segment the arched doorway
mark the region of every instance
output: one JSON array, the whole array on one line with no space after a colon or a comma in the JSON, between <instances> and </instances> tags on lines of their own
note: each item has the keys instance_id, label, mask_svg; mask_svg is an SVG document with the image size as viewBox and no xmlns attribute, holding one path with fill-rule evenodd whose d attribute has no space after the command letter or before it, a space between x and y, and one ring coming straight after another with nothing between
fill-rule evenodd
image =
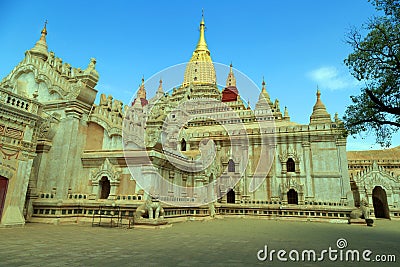
<instances>
[{"instance_id":1,"label":"arched doorway","mask_svg":"<svg viewBox=\"0 0 400 267\"><path fill-rule=\"evenodd\" d=\"M4 206L4 204L6 197L7 190L8 184L8 179L4 177L0 176L0 222L1 220L2 214Z\"/></svg>"},{"instance_id":2,"label":"arched doorway","mask_svg":"<svg viewBox=\"0 0 400 267\"><path fill-rule=\"evenodd\" d=\"M230 189L227 194L227 203L235 203L235 193L233 189Z\"/></svg>"},{"instance_id":3,"label":"arched doorway","mask_svg":"<svg viewBox=\"0 0 400 267\"><path fill-rule=\"evenodd\" d=\"M110 193L110 182L108 178L104 176L103 176L99 182L100 192L100 199L107 199Z\"/></svg>"},{"instance_id":4,"label":"arched doorway","mask_svg":"<svg viewBox=\"0 0 400 267\"><path fill-rule=\"evenodd\" d=\"M296 204L297 206L298 202L298 194L294 189L290 189L287 193L288 204Z\"/></svg>"},{"instance_id":5,"label":"arched doorway","mask_svg":"<svg viewBox=\"0 0 400 267\"><path fill-rule=\"evenodd\" d=\"M386 192L385 191L382 187L378 186L377 186L373 189L372 196L373 204L375 217L378 218L385 218L390 219L389 208L388 208Z\"/></svg>"}]
</instances>

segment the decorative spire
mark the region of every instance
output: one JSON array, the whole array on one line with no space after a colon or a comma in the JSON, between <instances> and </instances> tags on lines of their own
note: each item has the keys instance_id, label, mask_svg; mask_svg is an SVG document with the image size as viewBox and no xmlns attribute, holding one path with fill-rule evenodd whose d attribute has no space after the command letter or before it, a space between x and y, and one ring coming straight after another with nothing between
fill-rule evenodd
<instances>
[{"instance_id":1,"label":"decorative spire","mask_svg":"<svg viewBox=\"0 0 400 267\"><path fill-rule=\"evenodd\" d=\"M200 25L200 34L198 42L190 60L187 65L185 70L184 79L182 87L186 87L192 84L212 85L216 85L216 75L214 66L205 39L205 30L204 15L202 15L202 19ZM214 97L218 97L216 90L214 93Z\"/></svg>"},{"instance_id":2,"label":"decorative spire","mask_svg":"<svg viewBox=\"0 0 400 267\"><path fill-rule=\"evenodd\" d=\"M159 82L159 86L157 90L157 94L159 92L164 93L162 85L162 79L160 78Z\"/></svg>"},{"instance_id":3,"label":"decorative spire","mask_svg":"<svg viewBox=\"0 0 400 267\"><path fill-rule=\"evenodd\" d=\"M279 99L276 98L274 102L274 106L276 110L276 111L280 111L280 108Z\"/></svg>"},{"instance_id":4,"label":"decorative spire","mask_svg":"<svg viewBox=\"0 0 400 267\"><path fill-rule=\"evenodd\" d=\"M144 75L142 78L142 81L137 94L137 97L141 99L146 99L146 92L144 82Z\"/></svg>"},{"instance_id":5,"label":"decorative spire","mask_svg":"<svg viewBox=\"0 0 400 267\"><path fill-rule=\"evenodd\" d=\"M48 57L48 47L46 42L47 28L47 19L44 24L44 26L41 32L41 36L39 40L36 43L34 47L30 50L29 50L31 54L40 58L46 61Z\"/></svg>"},{"instance_id":6,"label":"decorative spire","mask_svg":"<svg viewBox=\"0 0 400 267\"><path fill-rule=\"evenodd\" d=\"M158 100L164 96L164 93L162 85L162 80L160 77L159 84L158 88L156 92L155 99ZM152 101L151 99L150 103Z\"/></svg>"},{"instance_id":7,"label":"decorative spire","mask_svg":"<svg viewBox=\"0 0 400 267\"><path fill-rule=\"evenodd\" d=\"M256 109L271 109L273 108L273 104L268 93L266 89L266 84L263 75L262 82L262 89L260 93L258 101L256 105Z\"/></svg>"},{"instance_id":8,"label":"decorative spire","mask_svg":"<svg viewBox=\"0 0 400 267\"><path fill-rule=\"evenodd\" d=\"M262 93L265 93L263 94L267 93L266 88L266 84L264 78L264 77L263 75L262 82Z\"/></svg>"},{"instance_id":9,"label":"decorative spire","mask_svg":"<svg viewBox=\"0 0 400 267\"><path fill-rule=\"evenodd\" d=\"M310 124L315 123L324 123L331 122L331 119L329 114L326 109L325 105L322 103L321 98L321 93L317 85L317 90L316 94L317 98L316 102L313 108L313 112L310 118Z\"/></svg>"},{"instance_id":10,"label":"decorative spire","mask_svg":"<svg viewBox=\"0 0 400 267\"><path fill-rule=\"evenodd\" d=\"M200 31L200 35L198 43L196 47L195 52L200 51L207 51L209 55L209 53L210 53L208 49L207 44L205 40L205 28L204 15L204 11L202 8L202 18L199 29Z\"/></svg>"},{"instance_id":11,"label":"decorative spire","mask_svg":"<svg viewBox=\"0 0 400 267\"><path fill-rule=\"evenodd\" d=\"M317 95L317 100L313 108L314 111L319 109L320 110L325 110L326 112L326 108L325 106L322 102L320 98L321 97L321 93L318 87L317 86L317 90L316 97Z\"/></svg>"},{"instance_id":12,"label":"decorative spire","mask_svg":"<svg viewBox=\"0 0 400 267\"><path fill-rule=\"evenodd\" d=\"M290 120L290 116L289 116L287 107L285 106L284 110L284 114L283 119L286 120Z\"/></svg>"},{"instance_id":13,"label":"decorative spire","mask_svg":"<svg viewBox=\"0 0 400 267\"><path fill-rule=\"evenodd\" d=\"M236 79L233 72L233 68L232 68L233 66L231 62L230 67L230 71L227 78L226 83L226 87L236 87Z\"/></svg>"},{"instance_id":14,"label":"decorative spire","mask_svg":"<svg viewBox=\"0 0 400 267\"><path fill-rule=\"evenodd\" d=\"M133 102L132 103L132 107L133 105L134 107L136 102L140 102L140 103L142 107L148 104L148 100L146 98L146 92L144 84L144 77L143 75L141 84L137 93L137 96ZM138 104L135 105L137 106Z\"/></svg>"}]
</instances>

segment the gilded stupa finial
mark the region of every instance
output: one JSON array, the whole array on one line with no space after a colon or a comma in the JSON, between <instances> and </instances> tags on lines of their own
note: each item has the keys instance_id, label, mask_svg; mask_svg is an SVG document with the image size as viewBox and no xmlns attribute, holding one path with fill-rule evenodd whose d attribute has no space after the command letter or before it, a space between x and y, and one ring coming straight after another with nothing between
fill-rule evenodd
<instances>
[{"instance_id":1,"label":"gilded stupa finial","mask_svg":"<svg viewBox=\"0 0 400 267\"><path fill-rule=\"evenodd\" d=\"M144 76L143 76L141 81L141 85L140 86L137 94L138 98L142 99L146 99L146 94L144 82L145 80L144 81Z\"/></svg>"},{"instance_id":2,"label":"gilded stupa finial","mask_svg":"<svg viewBox=\"0 0 400 267\"><path fill-rule=\"evenodd\" d=\"M195 51L207 51L209 54L209 52L206 41L205 40L205 28L204 15L204 11L202 8L202 19L201 21L199 31L200 29L200 35L198 43Z\"/></svg>"},{"instance_id":3,"label":"gilded stupa finial","mask_svg":"<svg viewBox=\"0 0 400 267\"><path fill-rule=\"evenodd\" d=\"M48 47L46 42L47 28L47 20L46 20L43 28L41 31L41 35L39 40L38 40L33 48L29 50L30 54L31 54L40 58L46 61L48 57Z\"/></svg>"},{"instance_id":4,"label":"gilded stupa finial","mask_svg":"<svg viewBox=\"0 0 400 267\"><path fill-rule=\"evenodd\" d=\"M266 92L266 84L264 78L264 77L263 75L262 82L262 92Z\"/></svg>"},{"instance_id":5,"label":"gilded stupa finial","mask_svg":"<svg viewBox=\"0 0 400 267\"><path fill-rule=\"evenodd\" d=\"M46 18L44 25L44 26L41 32L43 36L44 35L47 35L47 26L48 22Z\"/></svg>"},{"instance_id":6,"label":"gilded stupa finial","mask_svg":"<svg viewBox=\"0 0 400 267\"><path fill-rule=\"evenodd\" d=\"M190 60L187 65L185 70L184 79L182 86L185 87L191 84L205 84L216 85L216 75L215 70L205 38L205 33L204 12L200 23L200 33L198 41L195 49Z\"/></svg>"}]
</instances>

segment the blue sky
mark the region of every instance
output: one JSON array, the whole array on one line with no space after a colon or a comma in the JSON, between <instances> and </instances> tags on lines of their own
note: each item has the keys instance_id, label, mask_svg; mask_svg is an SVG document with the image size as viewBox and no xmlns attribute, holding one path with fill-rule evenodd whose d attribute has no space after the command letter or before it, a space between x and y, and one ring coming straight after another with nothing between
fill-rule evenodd
<instances>
[{"instance_id":1,"label":"blue sky","mask_svg":"<svg viewBox=\"0 0 400 267\"><path fill-rule=\"evenodd\" d=\"M354 0L316 1L312 0L262 1L60 1L1 1L0 6L0 49L1 53L0 76L4 78L24 56L24 52L32 47L39 38L44 20L48 20L47 42L50 50L74 67L86 68L90 58L95 56L100 77L97 88L100 93L112 94L116 98L128 103L140 84L142 76L148 78L166 68L189 60L198 40L198 27L203 7L207 29L206 38L213 61L229 65L232 61L235 68L245 74L259 86L264 75L271 98L280 100L282 110L286 105L292 120L304 124L308 123L315 100L317 84L322 92L322 99L331 115L338 111L340 118L351 100L348 96L358 94L360 85L350 75L342 60L353 50L345 42L345 35L352 26L360 26L377 12L367 0ZM348 150L376 148L374 136L364 139L348 137ZM254 106L259 92L239 87L240 95ZM148 98L152 97L156 88L147 85ZM393 145L400 145L400 139L398 134L393 140ZM218 78L218 84L225 84L225 77Z\"/></svg>"}]
</instances>

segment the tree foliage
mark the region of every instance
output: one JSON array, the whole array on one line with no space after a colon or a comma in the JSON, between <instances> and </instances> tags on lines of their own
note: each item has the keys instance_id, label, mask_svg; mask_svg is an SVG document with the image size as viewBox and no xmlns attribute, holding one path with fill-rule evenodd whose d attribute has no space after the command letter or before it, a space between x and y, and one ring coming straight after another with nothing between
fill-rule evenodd
<instances>
[{"instance_id":1,"label":"tree foliage","mask_svg":"<svg viewBox=\"0 0 400 267\"><path fill-rule=\"evenodd\" d=\"M374 132L377 142L382 146L388 146L391 144L392 134L396 132L400 129L400 0L370 0L377 10L384 14L370 19L361 29L354 29L350 31L347 37L347 42L352 46L354 51L345 59L345 63L349 68L352 75L364 84L360 95L355 96L351 96L352 104L347 107L344 118L345 126L348 131L352 135L364 132ZM366 36L362 36L363 31L367 32Z\"/></svg>"}]
</instances>

